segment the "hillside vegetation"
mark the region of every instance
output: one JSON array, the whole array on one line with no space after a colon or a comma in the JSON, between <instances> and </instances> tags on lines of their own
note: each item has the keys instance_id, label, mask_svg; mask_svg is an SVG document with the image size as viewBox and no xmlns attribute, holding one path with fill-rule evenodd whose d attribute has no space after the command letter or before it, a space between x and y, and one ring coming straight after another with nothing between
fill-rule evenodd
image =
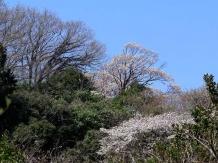
<instances>
[{"instance_id":1,"label":"hillside vegetation","mask_svg":"<svg viewBox=\"0 0 218 163\"><path fill-rule=\"evenodd\" d=\"M95 39L92 31L82 21L73 21L65 22L47 10L40 12L35 9L18 5L13 8L9 8L0 0L0 140L0 162L12 162L45 163L54 162L59 163L82 162L123 163L134 162L139 163L143 162L152 163L209 162L214 163L218 161L217 133L218 129L217 113L218 97L218 85L214 80L212 75L204 74L205 86L200 88L183 92L170 75L163 70L165 65L156 66L159 60L159 55L143 46L132 42L125 44L122 53L113 57L112 61L105 62L105 45ZM164 83L168 88L166 92L150 87L155 82Z\"/></svg>"}]
</instances>

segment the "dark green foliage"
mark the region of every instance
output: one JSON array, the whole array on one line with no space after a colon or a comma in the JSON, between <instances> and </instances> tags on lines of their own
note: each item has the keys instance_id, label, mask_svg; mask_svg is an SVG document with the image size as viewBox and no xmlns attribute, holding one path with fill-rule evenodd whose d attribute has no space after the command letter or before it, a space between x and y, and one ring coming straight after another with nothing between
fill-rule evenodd
<instances>
[{"instance_id":1,"label":"dark green foliage","mask_svg":"<svg viewBox=\"0 0 218 163\"><path fill-rule=\"evenodd\" d=\"M25 106L28 111L28 121L20 119L20 123L13 132L13 142L19 147L24 150L26 154L31 155L34 157L41 157L46 154L53 155L60 155L62 150L74 147L78 141L82 141L88 130L93 129L99 129L104 123L104 119L98 111L93 108L89 110L81 106L72 106L63 99L55 100L52 96L48 95L43 95L38 92L34 91L23 91L15 94L22 97L28 105Z\"/></svg>"},{"instance_id":2,"label":"dark green foliage","mask_svg":"<svg viewBox=\"0 0 218 163\"><path fill-rule=\"evenodd\" d=\"M42 93L48 93L57 99L60 98L62 98L69 102L70 102L75 98L79 97L80 98L84 101L88 100L89 96L89 94L88 92L93 89L93 87L89 80L85 77L83 73L77 70L72 67L68 67L63 71L50 77L48 80L43 83L39 83L38 86L38 87Z\"/></svg>"},{"instance_id":3,"label":"dark green foliage","mask_svg":"<svg viewBox=\"0 0 218 163\"><path fill-rule=\"evenodd\" d=\"M70 149L68 150L67 155L71 157L71 161L74 162L96 162L100 159L96 152L97 151L100 149L100 144L97 138L99 133L99 132L93 130L89 130L91 131L88 131L83 140L84 141L78 141L75 147L76 148Z\"/></svg>"},{"instance_id":4,"label":"dark green foliage","mask_svg":"<svg viewBox=\"0 0 218 163\"><path fill-rule=\"evenodd\" d=\"M18 145L22 150L34 149L34 148L38 150L36 151L35 151L34 155L40 154L42 155L41 151L42 152L43 152L49 149L54 146L53 141L54 136L56 131L56 127L52 124L50 123L46 120L37 121L36 119L32 118L29 123L28 125L20 124L16 129L13 134L14 138L14 143Z\"/></svg>"},{"instance_id":5,"label":"dark green foliage","mask_svg":"<svg viewBox=\"0 0 218 163\"><path fill-rule=\"evenodd\" d=\"M121 105L116 103L116 99L106 99L108 100L104 100L97 102L99 103L92 103L88 105L91 107L93 107L100 111L101 114L104 115L105 119L104 120L104 128L109 128L117 125L125 120L127 120L132 117L133 117L133 112L126 107L125 105L121 106Z\"/></svg>"},{"instance_id":6,"label":"dark green foliage","mask_svg":"<svg viewBox=\"0 0 218 163\"><path fill-rule=\"evenodd\" d=\"M6 52L6 48L3 47L1 43L0 45L0 116L1 114L0 121L0 136L1 134L0 143L0 162L12 162L10 163L24 162L24 157L20 151L15 147L11 144L9 143L7 137L3 136L3 131L8 127L9 129L12 125L11 121L6 120L6 116L8 120L10 116L5 113L6 114L2 114L9 108L9 106L11 103L11 101L7 96L12 93L15 89L16 83L17 82L14 77L10 70L10 69L5 70L5 64L7 59Z\"/></svg>"},{"instance_id":7,"label":"dark green foliage","mask_svg":"<svg viewBox=\"0 0 218 163\"><path fill-rule=\"evenodd\" d=\"M141 115L158 114L163 113L162 108L158 108L158 101L155 96L151 89L146 87L142 84L141 84L136 81L130 85L130 88L125 91L122 91L119 95L119 96L114 99L114 104L116 107L117 108L125 108L128 110L133 112L134 113L140 113Z\"/></svg>"},{"instance_id":8,"label":"dark green foliage","mask_svg":"<svg viewBox=\"0 0 218 163\"><path fill-rule=\"evenodd\" d=\"M205 74L204 76L204 80L206 84L206 89L207 89L210 96L211 100L214 105L217 105L218 103L218 83L214 82L214 76L212 75Z\"/></svg>"},{"instance_id":9,"label":"dark green foliage","mask_svg":"<svg viewBox=\"0 0 218 163\"><path fill-rule=\"evenodd\" d=\"M136 100L131 98L135 95L138 95L145 90L145 88L142 84L141 86L137 81L131 84L129 89L125 91L121 91L117 97L116 98L115 97L113 101L116 107L119 108L127 107L132 110L135 110L134 106L133 106L135 101Z\"/></svg>"},{"instance_id":10,"label":"dark green foliage","mask_svg":"<svg viewBox=\"0 0 218 163\"><path fill-rule=\"evenodd\" d=\"M88 141L91 141L90 143L98 143L90 140L88 140L89 130L98 130L102 127L108 128L117 124L131 115L126 111L119 111L119 109L115 109L111 100L102 100L97 95L92 95L88 92L82 91L90 97L84 102L80 97L75 99L70 103L61 98L57 99L51 95L47 94L42 94L36 90L27 90L23 89L15 91L11 97L13 102L10 109L3 115L1 121L2 129L2 133L7 132L12 142L18 147L24 151L26 155L30 155L34 158L40 157L41 158L46 155L50 156L43 159L47 160L47 161L63 154L63 152L69 149L76 149L77 147L83 145L78 145L79 142L85 146L79 151L82 152L89 149L85 149L88 145ZM83 153L83 158L92 157L91 154L96 155L94 150L98 148L93 147L92 151L89 156ZM15 118L11 118L12 115Z\"/></svg>"},{"instance_id":11,"label":"dark green foliage","mask_svg":"<svg viewBox=\"0 0 218 163\"><path fill-rule=\"evenodd\" d=\"M4 70L5 66L6 58L6 48L2 46L4 45L0 44L0 57L1 55L0 60L0 66L1 70Z\"/></svg>"},{"instance_id":12,"label":"dark green foliage","mask_svg":"<svg viewBox=\"0 0 218 163\"><path fill-rule=\"evenodd\" d=\"M15 147L9 143L8 142L8 141L6 137L2 137L0 141L0 162L3 163L24 163L24 157L22 153Z\"/></svg>"},{"instance_id":13,"label":"dark green foliage","mask_svg":"<svg viewBox=\"0 0 218 163\"><path fill-rule=\"evenodd\" d=\"M10 95L12 102L10 108L2 116L0 120L1 130L0 128L0 133L8 135L10 142L24 152L26 156L26 162L30 162L33 160L40 162L47 162L61 160L61 158L66 156L65 160L77 160L77 162L82 162L86 160L96 161L97 157L96 151L99 149L99 143L93 130L98 130L102 127L109 128L116 125L132 116L130 111L124 106L120 105L118 108L113 99L104 99L100 96L91 94L90 91L94 88L87 78L80 72L71 67L62 72L53 76L39 85L29 85L26 83L19 83L17 90ZM75 153L69 152L74 151Z\"/></svg>"},{"instance_id":14,"label":"dark green foliage","mask_svg":"<svg viewBox=\"0 0 218 163\"><path fill-rule=\"evenodd\" d=\"M12 104L11 104L9 109L2 115L1 114L0 123L0 127L1 125L0 132L2 135L5 130L9 131L9 133L11 133L13 132L15 127L19 125L21 123L27 124L29 120L29 117L31 113L31 110L29 109L28 102L28 97L25 96L26 91L21 91L23 92L14 92L13 95L11 95Z\"/></svg>"},{"instance_id":15,"label":"dark green foliage","mask_svg":"<svg viewBox=\"0 0 218 163\"><path fill-rule=\"evenodd\" d=\"M16 82L14 75L12 74L10 69L5 69L5 65L7 58L6 52L6 48L1 45L3 44L0 44L0 107L2 108L6 108L7 106L6 100L6 96L7 96L13 92L15 90Z\"/></svg>"}]
</instances>

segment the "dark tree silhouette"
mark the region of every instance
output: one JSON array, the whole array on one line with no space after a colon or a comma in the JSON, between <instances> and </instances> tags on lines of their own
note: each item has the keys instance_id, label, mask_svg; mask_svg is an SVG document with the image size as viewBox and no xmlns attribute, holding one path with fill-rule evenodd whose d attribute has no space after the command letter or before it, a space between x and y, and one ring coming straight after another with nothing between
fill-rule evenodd
<instances>
[{"instance_id":1,"label":"dark tree silhouette","mask_svg":"<svg viewBox=\"0 0 218 163\"><path fill-rule=\"evenodd\" d=\"M1 45L3 44L0 44L0 106L1 108L5 108L6 106L6 101L5 99L7 95L12 93L15 89L16 83L17 82L13 74L12 74L10 69L5 69L5 65L7 58L6 52L6 48Z\"/></svg>"}]
</instances>

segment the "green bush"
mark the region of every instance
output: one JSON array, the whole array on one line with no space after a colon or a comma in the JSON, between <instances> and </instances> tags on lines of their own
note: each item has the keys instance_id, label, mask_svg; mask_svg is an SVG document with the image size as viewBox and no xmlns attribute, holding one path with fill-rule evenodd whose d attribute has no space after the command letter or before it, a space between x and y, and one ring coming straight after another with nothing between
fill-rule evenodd
<instances>
[{"instance_id":1,"label":"green bush","mask_svg":"<svg viewBox=\"0 0 218 163\"><path fill-rule=\"evenodd\" d=\"M125 108L128 110L133 112L134 113L138 113L142 115L157 114L163 113L165 111L163 108L159 107L159 101L158 96L155 96L155 95L151 89L135 81L131 84L129 89L126 90L121 92L118 97L114 98L114 105L115 107L120 109Z\"/></svg>"},{"instance_id":2,"label":"green bush","mask_svg":"<svg viewBox=\"0 0 218 163\"><path fill-rule=\"evenodd\" d=\"M1 128L0 130L1 134L7 134L11 143L12 143L26 154L26 162L29 162L35 159L40 162L46 162L58 160L63 156L67 157L62 159L71 160L75 157L80 160L87 160L85 159L95 160L97 150L99 145L94 133L93 130L98 130L102 127L109 128L116 125L132 116L131 111L124 106L120 105L119 107L114 101L114 99L104 99L100 96L89 93L93 88L92 84L84 77L82 73L72 68L68 68L63 74L57 74L46 81L36 86L31 86L25 83L20 83L17 90L10 96L12 103L9 109L1 116L0 123ZM68 150L70 149L79 152L78 157L74 155L70 156Z\"/></svg>"},{"instance_id":3,"label":"green bush","mask_svg":"<svg viewBox=\"0 0 218 163\"><path fill-rule=\"evenodd\" d=\"M98 96L87 93L90 98L84 101L80 98L76 98L70 103L61 98L57 99L51 95L47 94L42 94L36 90L26 90L23 89L15 91L12 97L13 102L10 109L2 116L1 123L3 127L2 133L9 131L9 135L12 142L17 146L24 151L27 156L31 156L35 158L39 157L41 158L45 155L49 155L50 157L45 159L48 160L56 156L57 157L69 148L69 149L73 149L77 146L78 142L88 141L87 133L91 130L98 130L102 127L107 128L116 125L123 120L130 116L129 112L115 108L113 105L112 99L105 100ZM10 119L12 115L14 118Z\"/></svg>"},{"instance_id":4,"label":"green bush","mask_svg":"<svg viewBox=\"0 0 218 163\"><path fill-rule=\"evenodd\" d=\"M55 98L57 99L62 98L69 102L70 102L74 101L72 100L78 97L82 99L84 101L88 100L88 96L90 95L90 90L92 90L94 88L91 82L85 77L83 73L79 71L72 67L69 67L59 73L52 76L44 82L42 83L38 83L35 87L41 91L39 92L46 93L47 93L51 95Z\"/></svg>"},{"instance_id":5,"label":"green bush","mask_svg":"<svg viewBox=\"0 0 218 163\"><path fill-rule=\"evenodd\" d=\"M71 158L71 161L74 162L96 162L100 159L96 152L100 149L100 144L97 137L98 137L99 132L93 130L89 130L85 136L85 137L82 141L78 141L75 147L71 149L68 150L67 154L68 158Z\"/></svg>"},{"instance_id":6,"label":"green bush","mask_svg":"<svg viewBox=\"0 0 218 163\"><path fill-rule=\"evenodd\" d=\"M52 144L48 144L53 142L52 141L56 131L56 127L52 124L50 123L46 120L42 120L40 121L36 119L32 118L31 118L28 125L20 124L15 130L13 134L15 143L18 144L19 144L19 146L26 149L32 146L36 146L36 144L39 148L40 149L50 149L48 148L54 145Z\"/></svg>"},{"instance_id":7,"label":"green bush","mask_svg":"<svg viewBox=\"0 0 218 163\"><path fill-rule=\"evenodd\" d=\"M0 161L1 163L5 162L16 163L23 163L24 161L24 157L22 153L15 147L11 144L9 143L6 137L2 137L0 141Z\"/></svg>"}]
</instances>

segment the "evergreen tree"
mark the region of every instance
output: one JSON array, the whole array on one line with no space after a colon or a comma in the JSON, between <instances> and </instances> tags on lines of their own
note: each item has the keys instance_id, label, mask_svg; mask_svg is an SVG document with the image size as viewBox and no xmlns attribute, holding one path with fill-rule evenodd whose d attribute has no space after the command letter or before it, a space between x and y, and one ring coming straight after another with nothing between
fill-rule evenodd
<instances>
[{"instance_id":1,"label":"evergreen tree","mask_svg":"<svg viewBox=\"0 0 218 163\"><path fill-rule=\"evenodd\" d=\"M1 43L0 46L0 107L2 108L6 108L8 105L7 95L11 94L15 89L16 83L17 82L13 74L12 74L10 69L6 69L5 67L6 59L7 61L6 49Z\"/></svg>"}]
</instances>

